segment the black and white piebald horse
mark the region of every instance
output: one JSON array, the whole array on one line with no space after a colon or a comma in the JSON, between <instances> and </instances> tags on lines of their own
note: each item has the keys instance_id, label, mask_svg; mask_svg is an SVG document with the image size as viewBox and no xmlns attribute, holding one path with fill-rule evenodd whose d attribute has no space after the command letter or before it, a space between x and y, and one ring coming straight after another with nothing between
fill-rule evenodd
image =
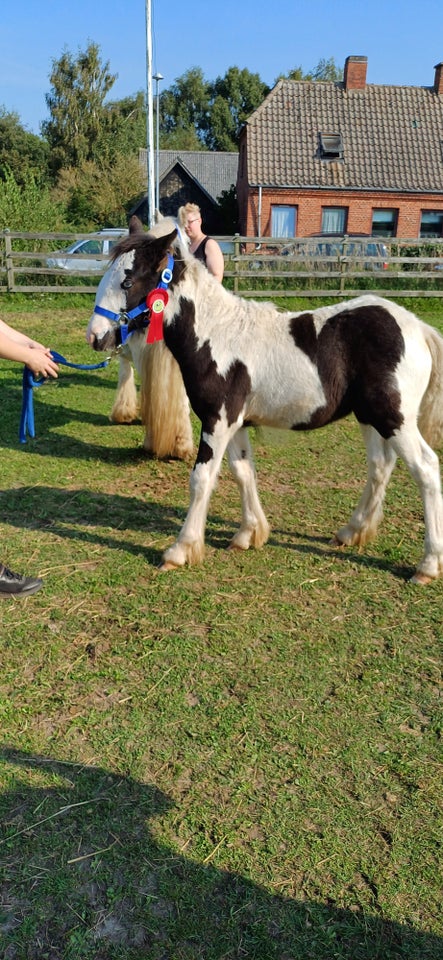
<instances>
[{"instance_id":1,"label":"black and white piebald horse","mask_svg":"<svg viewBox=\"0 0 443 960\"><path fill-rule=\"evenodd\" d=\"M124 282L128 310L139 305L143 311L147 294L157 288L162 272L172 261L172 276L168 289L169 299L164 312L164 340L180 367L191 405L201 422L201 435L197 458L190 477L190 507L177 541L165 551L162 569L171 569L202 560L204 552L204 534L209 501L225 450L241 495L242 519L231 546L241 549L265 544L270 530L259 500L247 429L247 425L266 425L294 430L312 430L353 413L359 422L367 450L368 480L359 502L348 522L337 531L335 543L346 545L364 544L374 536L381 518L386 487L398 456L402 458L418 485L423 502L425 529L424 554L412 579L424 585L443 573L443 508L438 457L430 446L443 437L443 337L399 305L369 294L345 303L300 313L279 312L273 304L242 299L224 289L197 260L190 257L175 231L154 240L145 236L124 238L117 247L116 257L134 250L134 260ZM113 332L110 328L105 338L96 337L94 347L106 349Z\"/></svg>"},{"instance_id":2,"label":"black and white piebald horse","mask_svg":"<svg viewBox=\"0 0 443 960\"><path fill-rule=\"evenodd\" d=\"M93 344L100 340L104 348L108 341L108 327L112 328L112 348L119 346L119 369L117 389L110 416L111 421L118 423L131 423L140 416L145 427L144 450L158 458L172 457L179 459L186 459L195 455L189 404L179 367L170 352L161 340L148 345L146 341L146 323L133 330L123 343L121 334L126 325L126 295L123 284L128 270L132 265L134 253L130 252L114 258L99 284L96 295L93 313L89 321L86 333L86 340ZM140 235L152 236L165 228L155 224L147 235L137 217L132 217L129 226L130 236ZM140 378L140 403L138 402L134 373L134 367ZM116 343L114 322L118 323L119 330Z\"/></svg>"}]
</instances>

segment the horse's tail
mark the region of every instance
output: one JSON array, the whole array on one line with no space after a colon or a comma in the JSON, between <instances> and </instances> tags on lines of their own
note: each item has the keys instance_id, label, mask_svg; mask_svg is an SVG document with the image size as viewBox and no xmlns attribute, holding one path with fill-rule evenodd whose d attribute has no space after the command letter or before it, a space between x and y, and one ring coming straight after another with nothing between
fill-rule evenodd
<instances>
[{"instance_id":1,"label":"horse's tail","mask_svg":"<svg viewBox=\"0 0 443 960\"><path fill-rule=\"evenodd\" d=\"M146 434L145 447L158 458L174 457L185 459L193 455L194 447L189 404L179 366L162 340L145 346L142 354L141 373L141 417L145 427Z\"/></svg>"},{"instance_id":2,"label":"horse's tail","mask_svg":"<svg viewBox=\"0 0 443 960\"><path fill-rule=\"evenodd\" d=\"M430 379L421 403L418 418L418 424L420 431L427 442L433 447L437 447L443 442L443 337L435 330L427 324L423 324L424 337L432 358L432 366Z\"/></svg>"}]
</instances>

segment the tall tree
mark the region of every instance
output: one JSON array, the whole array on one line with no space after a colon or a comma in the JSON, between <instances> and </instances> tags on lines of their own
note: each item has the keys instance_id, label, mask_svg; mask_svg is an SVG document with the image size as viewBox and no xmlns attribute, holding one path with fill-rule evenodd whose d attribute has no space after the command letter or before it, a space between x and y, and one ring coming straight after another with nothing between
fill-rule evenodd
<instances>
[{"instance_id":1,"label":"tall tree","mask_svg":"<svg viewBox=\"0 0 443 960\"><path fill-rule=\"evenodd\" d=\"M338 67L337 66L333 57L327 59L321 58L313 71L312 78L313 80L332 81L337 82L343 80L343 69Z\"/></svg>"},{"instance_id":2,"label":"tall tree","mask_svg":"<svg viewBox=\"0 0 443 960\"><path fill-rule=\"evenodd\" d=\"M84 161L76 167L62 168L52 195L66 209L66 215L70 222L79 229L91 229L109 226L125 226L129 210L142 195L145 189L145 177L136 155L127 156L121 152L114 157L111 163L90 161Z\"/></svg>"},{"instance_id":3,"label":"tall tree","mask_svg":"<svg viewBox=\"0 0 443 960\"><path fill-rule=\"evenodd\" d=\"M251 112L259 106L269 89L261 80L258 74L236 67L229 68L223 77L219 77L213 82L205 81L201 68L194 67L175 80L173 85L161 94L161 144L163 148L188 149L237 150L240 128Z\"/></svg>"},{"instance_id":4,"label":"tall tree","mask_svg":"<svg viewBox=\"0 0 443 960\"><path fill-rule=\"evenodd\" d=\"M211 86L211 102L205 134L205 144L211 149L230 151L237 150L240 131L250 114L260 105L269 91L269 87L261 80L259 75L246 69L240 69L235 66L228 69L223 77L218 77Z\"/></svg>"},{"instance_id":5,"label":"tall tree","mask_svg":"<svg viewBox=\"0 0 443 960\"><path fill-rule=\"evenodd\" d=\"M300 81L304 80L311 81L329 81L338 82L343 79L343 69L337 66L333 57L327 59L321 58L318 62L317 66L308 72L304 72L301 66L295 67L286 74L282 74L276 79L290 79L296 81Z\"/></svg>"},{"instance_id":6,"label":"tall tree","mask_svg":"<svg viewBox=\"0 0 443 960\"><path fill-rule=\"evenodd\" d=\"M49 149L48 144L40 137L26 130L20 122L18 114L11 112L0 106L0 179L6 180L6 170L10 171L17 185L28 183L29 175L42 182L46 180Z\"/></svg>"},{"instance_id":7,"label":"tall tree","mask_svg":"<svg viewBox=\"0 0 443 960\"><path fill-rule=\"evenodd\" d=\"M109 163L119 155L138 156L139 148L146 143L146 100L144 92L140 91L136 95L127 97L121 100L110 102L105 105L102 121L94 148L94 153L98 160Z\"/></svg>"},{"instance_id":8,"label":"tall tree","mask_svg":"<svg viewBox=\"0 0 443 960\"><path fill-rule=\"evenodd\" d=\"M210 101L209 84L204 79L202 70L198 67L193 67L180 76L168 89L163 91L160 97L161 134L162 146L166 148L177 149L202 149L204 132L206 128Z\"/></svg>"},{"instance_id":9,"label":"tall tree","mask_svg":"<svg viewBox=\"0 0 443 960\"><path fill-rule=\"evenodd\" d=\"M57 231L66 228L65 211L63 204L53 197L50 187L36 181L31 172L26 173L18 183L11 171L6 169L3 177L0 181L0 230L8 228L12 230L36 232L41 231Z\"/></svg>"},{"instance_id":10,"label":"tall tree","mask_svg":"<svg viewBox=\"0 0 443 960\"><path fill-rule=\"evenodd\" d=\"M109 63L102 64L98 45L90 42L87 49L79 52L76 58L66 49L58 60L53 60L50 78L52 90L45 96L51 118L42 124L42 132L51 147L51 167L54 175L63 167L76 166L80 163L95 158L95 147L103 120L105 98L115 81L117 75L109 73Z\"/></svg>"}]
</instances>

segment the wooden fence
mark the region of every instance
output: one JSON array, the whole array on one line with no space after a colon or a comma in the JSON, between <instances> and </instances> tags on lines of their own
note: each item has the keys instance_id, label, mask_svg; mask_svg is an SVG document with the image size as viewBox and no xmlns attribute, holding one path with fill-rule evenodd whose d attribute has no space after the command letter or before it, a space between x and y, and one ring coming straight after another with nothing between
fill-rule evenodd
<instances>
[{"instance_id":1,"label":"wooden fence","mask_svg":"<svg viewBox=\"0 0 443 960\"><path fill-rule=\"evenodd\" d=\"M443 240L385 239L367 238L368 247L363 246L357 255L355 239L348 237L341 242L339 251L327 256L319 252L319 240L312 238L298 238L290 241L273 238L241 237L242 236L221 237L225 260L225 285L244 296L263 297L349 297L372 291L391 297L443 297ZM107 256L94 255L94 260L103 260L103 270L99 272L81 269L80 262L91 257L75 255L79 269L48 266L47 259L65 249L77 239L99 237L99 234L28 233L5 230L0 232L0 292L15 293L72 293L95 294L101 275L107 269ZM375 246L378 251L375 256L361 251Z\"/></svg>"}]
</instances>

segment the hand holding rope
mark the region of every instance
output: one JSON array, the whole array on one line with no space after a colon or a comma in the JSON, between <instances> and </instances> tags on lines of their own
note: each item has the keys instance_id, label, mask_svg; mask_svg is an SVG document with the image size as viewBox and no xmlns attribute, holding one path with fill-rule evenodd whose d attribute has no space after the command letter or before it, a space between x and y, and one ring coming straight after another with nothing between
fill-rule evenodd
<instances>
[{"instance_id":1,"label":"hand holding rope","mask_svg":"<svg viewBox=\"0 0 443 960\"><path fill-rule=\"evenodd\" d=\"M25 366L23 372L23 395L21 416L19 430L19 439L21 443L26 443L27 433L31 438L35 437L34 407L33 400L33 388L39 387L43 385L47 382L48 378L44 377L35 379L32 372L29 367ZM51 356L56 363L77 369L86 370L93 370L106 367L110 361L110 356L100 363L92 364L79 364L71 362L54 350L51 350Z\"/></svg>"}]
</instances>

